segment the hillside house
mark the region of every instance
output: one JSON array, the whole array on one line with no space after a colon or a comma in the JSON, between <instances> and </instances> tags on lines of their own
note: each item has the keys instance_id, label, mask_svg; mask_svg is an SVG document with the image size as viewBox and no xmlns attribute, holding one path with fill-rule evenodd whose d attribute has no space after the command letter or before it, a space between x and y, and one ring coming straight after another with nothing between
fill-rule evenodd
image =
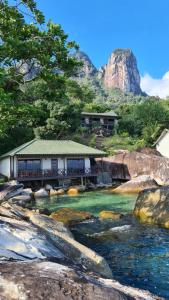
<instances>
[{"instance_id":1,"label":"hillside house","mask_svg":"<svg viewBox=\"0 0 169 300\"><path fill-rule=\"evenodd\" d=\"M86 112L82 112L81 115L81 123L82 127L86 128L90 132L94 132L98 134L99 135L111 135L117 129L119 116L114 112L112 111L103 113Z\"/></svg>"},{"instance_id":2,"label":"hillside house","mask_svg":"<svg viewBox=\"0 0 169 300\"><path fill-rule=\"evenodd\" d=\"M68 140L43 140L35 139L18 147L12 150L5 154L0 157L0 174L4 175L9 179L15 179L21 182L29 181L48 180L58 180L58 182L68 179L70 180L79 178L83 184L83 179L92 178L96 178L98 174L94 158L106 156L104 152L78 143Z\"/></svg>"},{"instance_id":3,"label":"hillside house","mask_svg":"<svg viewBox=\"0 0 169 300\"><path fill-rule=\"evenodd\" d=\"M159 153L165 157L169 158L169 129L164 129L162 133L155 143L156 149Z\"/></svg>"}]
</instances>

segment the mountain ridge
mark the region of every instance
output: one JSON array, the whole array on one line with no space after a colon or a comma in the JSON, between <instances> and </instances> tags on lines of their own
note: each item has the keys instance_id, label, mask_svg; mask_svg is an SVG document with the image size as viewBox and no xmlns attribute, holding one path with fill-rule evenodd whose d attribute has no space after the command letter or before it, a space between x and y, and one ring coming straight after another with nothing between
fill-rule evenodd
<instances>
[{"instance_id":1,"label":"mountain ridge","mask_svg":"<svg viewBox=\"0 0 169 300\"><path fill-rule=\"evenodd\" d=\"M95 93L96 97L95 101L101 103L116 103L133 102L137 102L141 101L145 99L147 95L141 90L140 83L140 75L137 66L137 61L131 49L121 49L117 48L112 52L110 56L107 64L97 69L89 57L85 52L81 51L77 51L75 55L76 59L82 62L83 66L78 69L77 75L75 79L81 84L85 84L89 86ZM114 60L113 64L110 62L112 55Z\"/></svg>"},{"instance_id":2,"label":"mountain ridge","mask_svg":"<svg viewBox=\"0 0 169 300\"><path fill-rule=\"evenodd\" d=\"M107 90L112 88L116 88L120 90L125 93L132 93L137 95L141 95L142 93L140 85L140 76L137 65L137 61L131 49L122 49L118 48L113 51L109 57L107 64L98 69L94 65L89 57L85 52L79 51L76 53L75 57L84 64L79 71L78 77L83 78L87 77L88 78L92 78L90 77L95 76L102 81L103 87Z\"/></svg>"}]
</instances>

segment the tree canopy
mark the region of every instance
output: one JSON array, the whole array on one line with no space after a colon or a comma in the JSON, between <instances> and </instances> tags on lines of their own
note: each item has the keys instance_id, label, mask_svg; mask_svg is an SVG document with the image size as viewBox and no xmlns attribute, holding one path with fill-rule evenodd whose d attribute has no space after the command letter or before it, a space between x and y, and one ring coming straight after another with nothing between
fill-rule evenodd
<instances>
[{"instance_id":1,"label":"tree canopy","mask_svg":"<svg viewBox=\"0 0 169 300\"><path fill-rule=\"evenodd\" d=\"M11 1L1 0L0 3L0 120L0 132L1 152L5 151L12 146L17 145L19 139L20 144L36 134L43 137L60 137L72 127L74 129L79 121L79 116L84 102L90 101L93 95L86 87L81 87L72 78L81 64L74 58L73 52L77 50L78 46L74 41L70 41L61 26L50 21L46 22L44 16L38 9L34 0Z\"/></svg>"}]
</instances>

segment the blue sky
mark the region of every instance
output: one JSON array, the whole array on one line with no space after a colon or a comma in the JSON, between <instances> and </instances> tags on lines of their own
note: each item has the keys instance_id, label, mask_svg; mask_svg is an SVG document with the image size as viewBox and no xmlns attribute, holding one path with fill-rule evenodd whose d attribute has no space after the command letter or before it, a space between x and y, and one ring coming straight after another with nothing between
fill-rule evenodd
<instances>
[{"instance_id":1,"label":"blue sky","mask_svg":"<svg viewBox=\"0 0 169 300\"><path fill-rule=\"evenodd\" d=\"M136 56L140 72L143 77L148 75L152 79L162 78L169 69L169 23L168 19L169 9L169 0L82 0L38 0L38 6L44 13L47 19L51 18L55 22L61 24L65 32L69 34L70 39L74 39L80 46L83 51L87 53L95 65L99 67L107 62L109 56L113 49L118 48L131 48Z\"/></svg>"}]
</instances>

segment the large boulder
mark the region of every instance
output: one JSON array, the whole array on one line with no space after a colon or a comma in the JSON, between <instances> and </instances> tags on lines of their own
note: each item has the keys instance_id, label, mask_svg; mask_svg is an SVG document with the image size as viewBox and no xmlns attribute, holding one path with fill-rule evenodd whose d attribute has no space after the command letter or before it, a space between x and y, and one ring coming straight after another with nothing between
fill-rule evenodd
<instances>
[{"instance_id":1,"label":"large boulder","mask_svg":"<svg viewBox=\"0 0 169 300\"><path fill-rule=\"evenodd\" d=\"M158 187L158 185L154 179L147 175L141 175L143 176L139 176L125 183L114 189L113 188L113 192L118 193L138 193L143 190L146 189L150 188L154 188Z\"/></svg>"},{"instance_id":2,"label":"large boulder","mask_svg":"<svg viewBox=\"0 0 169 300\"><path fill-rule=\"evenodd\" d=\"M0 230L0 257L7 260L15 259L19 260L40 259L50 258L65 259L65 257L62 253L53 243L53 242L48 239L44 236L44 233L40 232L36 226L32 225L25 221L17 219L12 218L9 214L7 217L0 216L0 221L1 225ZM5 214L4 210L2 213Z\"/></svg>"},{"instance_id":3,"label":"large boulder","mask_svg":"<svg viewBox=\"0 0 169 300\"><path fill-rule=\"evenodd\" d=\"M62 223L58 222L47 216L39 214L24 208L9 204L4 206L3 207L3 216L0 216L0 222L4 224L4 231L0 230L0 238L2 242L0 246L0 256L4 255L6 257L19 259L20 258L26 259L52 257L56 258L58 257L65 258L72 263L78 264L84 267L86 270L94 272L108 278L112 278L112 273L105 259L92 250L74 240L73 236L67 227ZM24 218L27 221L23 221ZM10 232L9 226L11 228ZM3 247L1 251L1 246ZM14 230L11 229L14 227Z\"/></svg>"},{"instance_id":4,"label":"large boulder","mask_svg":"<svg viewBox=\"0 0 169 300\"><path fill-rule=\"evenodd\" d=\"M94 216L90 213L85 211L80 211L70 208L63 208L59 209L55 212L52 213L51 216L54 220L61 222L63 222L65 224L69 224L69 225L86 220L90 219Z\"/></svg>"},{"instance_id":5,"label":"large boulder","mask_svg":"<svg viewBox=\"0 0 169 300\"><path fill-rule=\"evenodd\" d=\"M99 300L103 299L112 300L150 300L161 299L154 296L148 292L134 288L125 286L114 280L108 280L87 274L83 271L79 270L78 268L65 266L61 264L47 261L45 262L39 262L35 261L33 262L4 262L0 264L0 270L1 274L0 283L0 299L9 300L7 299L16 300L23 299L36 300L44 299L69 300L81 300L79 299L88 300Z\"/></svg>"},{"instance_id":6,"label":"large boulder","mask_svg":"<svg viewBox=\"0 0 169 300\"><path fill-rule=\"evenodd\" d=\"M134 151L127 153L122 153L115 155L111 157L103 158L103 163L104 169L112 173L112 179L121 179L128 180L132 179L141 175L148 175L155 179L160 185L169 185L169 158L161 157L157 155L151 154L146 154L139 152ZM97 160L99 167L101 164L101 160Z\"/></svg>"},{"instance_id":7,"label":"large boulder","mask_svg":"<svg viewBox=\"0 0 169 300\"><path fill-rule=\"evenodd\" d=\"M72 237L62 230L59 230L57 223L55 227L53 226L56 221L46 216L41 216L32 212L29 214L28 212L27 215L31 223L39 227L44 234L50 238L53 243L67 258L79 264L84 266L87 270L95 272L109 278L112 277L112 273L105 259L99 255L94 251L81 244L73 239ZM54 223L51 225L52 221ZM63 223L62 226L63 228Z\"/></svg>"},{"instance_id":8,"label":"large boulder","mask_svg":"<svg viewBox=\"0 0 169 300\"><path fill-rule=\"evenodd\" d=\"M135 216L139 218L140 222L145 223L156 224L166 228L169 228L169 187L160 187L162 188L158 188L146 190L139 193L135 206L134 213Z\"/></svg>"}]
</instances>

